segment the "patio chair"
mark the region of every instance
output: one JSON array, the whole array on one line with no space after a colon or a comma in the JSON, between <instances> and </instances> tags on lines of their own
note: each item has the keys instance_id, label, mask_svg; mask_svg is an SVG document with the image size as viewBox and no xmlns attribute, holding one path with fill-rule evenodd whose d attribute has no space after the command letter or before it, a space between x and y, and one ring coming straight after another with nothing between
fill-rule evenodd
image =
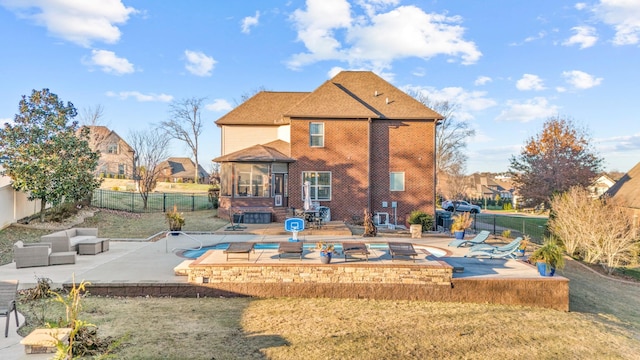
<instances>
[{"instance_id":1,"label":"patio chair","mask_svg":"<svg viewBox=\"0 0 640 360\"><path fill-rule=\"evenodd\" d=\"M16 327L19 327L19 322L17 310L16 305L16 297L19 281L17 280L0 280L0 316L6 317L5 324L5 337L8 337L8 332L11 313L13 310L16 321Z\"/></svg>"},{"instance_id":2,"label":"patio chair","mask_svg":"<svg viewBox=\"0 0 640 360\"><path fill-rule=\"evenodd\" d=\"M466 257L487 257L491 259L503 258L501 259L507 258L516 259L517 255L516 253L518 249L519 245L522 240L514 245L513 242L509 245L511 246L505 250L488 249L482 250L471 251L464 256Z\"/></svg>"},{"instance_id":3,"label":"patio chair","mask_svg":"<svg viewBox=\"0 0 640 360\"><path fill-rule=\"evenodd\" d=\"M13 249L14 260L17 268L41 266L49 266L49 257L51 253L51 243L24 243L21 241L15 241Z\"/></svg>"},{"instance_id":4,"label":"patio chair","mask_svg":"<svg viewBox=\"0 0 640 360\"><path fill-rule=\"evenodd\" d=\"M485 243L478 244L473 246L469 248L469 252L478 251L506 251L510 250L514 246L519 247L519 246L523 239L522 237L518 237L508 244L501 246L495 246Z\"/></svg>"},{"instance_id":5,"label":"patio chair","mask_svg":"<svg viewBox=\"0 0 640 360\"><path fill-rule=\"evenodd\" d=\"M460 247L468 245L475 245L483 243L487 240L490 234L490 232L486 230L483 230L478 233L474 238L467 240L463 239L459 240L454 240L449 243L448 246L456 247Z\"/></svg>"},{"instance_id":6,"label":"patio chair","mask_svg":"<svg viewBox=\"0 0 640 360\"><path fill-rule=\"evenodd\" d=\"M397 242L389 242L388 244L391 257L393 262L397 257L405 257L403 258L410 257L415 263L415 258L418 254L411 243Z\"/></svg>"},{"instance_id":7,"label":"patio chair","mask_svg":"<svg viewBox=\"0 0 640 360\"><path fill-rule=\"evenodd\" d=\"M365 244L361 242L346 242L342 244L342 249L344 256L345 262L347 261L348 255L353 257L353 255L365 255L367 262L369 253L370 254Z\"/></svg>"},{"instance_id":8,"label":"patio chair","mask_svg":"<svg viewBox=\"0 0 640 360\"><path fill-rule=\"evenodd\" d=\"M288 242L278 242L278 258L281 259L282 255L289 254L294 254L299 256L300 260L302 260L303 248L303 242L290 241Z\"/></svg>"},{"instance_id":9,"label":"patio chair","mask_svg":"<svg viewBox=\"0 0 640 360\"><path fill-rule=\"evenodd\" d=\"M226 255L227 262L229 258L229 254L247 254L247 260L251 259L250 258L250 252L253 251L255 252L254 247L254 242L231 242L226 250L223 251Z\"/></svg>"},{"instance_id":10,"label":"patio chair","mask_svg":"<svg viewBox=\"0 0 640 360\"><path fill-rule=\"evenodd\" d=\"M241 212L234 212L232 208L229 208L229 217L231 226L226 227L225 231L237 231L242 230L248 228L246 227L234 222L234 215L239 215L239 222L242 222L244 214Z\"/></svg>"}]
</instances>

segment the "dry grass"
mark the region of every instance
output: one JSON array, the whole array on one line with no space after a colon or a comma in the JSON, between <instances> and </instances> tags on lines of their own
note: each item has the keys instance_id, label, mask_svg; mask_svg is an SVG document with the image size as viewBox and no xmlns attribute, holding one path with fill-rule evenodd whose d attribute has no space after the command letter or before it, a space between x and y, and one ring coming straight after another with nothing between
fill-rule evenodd
<instances>
[{"instance_id":1,"label":"dry grass","mask_svg":"<svg viewBox=\"0 0 640 360\"><path fill-rule=\"evenodd\" d=\"M502 358L545 359L635 359L640 342L629 330L615 324L599 321L589 315L523 307L474 304L436 303L417 301L382 301L343 299L255 299L241 298L227 299L211 298L189 299L163 298L100 298L90 297L85 300L85 311L81 317L99 326L99 336L129 336L115 356L120 359L370 359L458 358L473 359ZM55 316L52 308L59 305L50 303L46 312Z\"/></svg>"}]
</instances>

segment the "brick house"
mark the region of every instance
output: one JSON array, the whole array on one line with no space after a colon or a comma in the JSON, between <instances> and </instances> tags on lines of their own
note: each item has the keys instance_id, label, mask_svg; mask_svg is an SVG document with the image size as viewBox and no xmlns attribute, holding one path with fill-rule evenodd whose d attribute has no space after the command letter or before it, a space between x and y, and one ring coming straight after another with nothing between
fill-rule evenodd
<instances>
[{"instance_id":1,"label":"brick house","mask_svg":"<svg viewBox=\"0 0 640 360\"><path fill-rule=\"evenodd\" d=\"M171 157L159 164L161 171L159 178L159 180L167 182L175 182L194 183L195 165L194 161L187 157ZM198 164L198 178L197 183L209 183L209 174Z\"/></svg>"},{"instance_id":2,"label":"brick house","mask_svg":"<svg viewBox=\"0 0 640 360\"><path fill-rule=\"evenodd\" d=\"M435 125L443 117L373 73L366 71L343 71L311 92L260 92L215 122L222 132L222 155L214 160L221 163L221 192L220 205L222 209L258 207L268 209L276 214L276 220L280 220L285 208L303 208L303 183L310 180L312 200L329 207L332 220L350 220L354 217L362 217L364 209L390 213L390 223L405 224L406 216L413 210L419 209L434 214L435 207ZM393 203L396 207L397 220L393 218Z\"/></svg>"},{"instance_id":3,"label":"brick house","mask_svg":"<svg viewBox=\"0 0 640 360\"><path fill-rule=\"evenodd\" d=\"M134 160L135 150L115 132L104 126L86 126L90 129L89 142L90 147L93 151L100 150L100 156L95 176L113 178L132 178L133 174Z\"/></svg>"}]
</instances>

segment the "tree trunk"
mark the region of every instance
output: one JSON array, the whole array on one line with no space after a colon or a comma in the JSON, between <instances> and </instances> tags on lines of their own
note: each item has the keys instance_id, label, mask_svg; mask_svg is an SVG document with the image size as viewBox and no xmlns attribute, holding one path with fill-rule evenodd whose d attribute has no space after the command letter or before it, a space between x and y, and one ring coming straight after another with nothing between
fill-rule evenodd
<instances>
[{"instance_id":1,"label":"tree trunk","mask_svg":"<svg viewBox=\"0 0 640 360\"><path fill-rule=\"evenodd\" d=\"M41 201L40 217L40 221L41 223L45 221L46 200L44 197L40 199Z\"/></svg>"}]
</instances>

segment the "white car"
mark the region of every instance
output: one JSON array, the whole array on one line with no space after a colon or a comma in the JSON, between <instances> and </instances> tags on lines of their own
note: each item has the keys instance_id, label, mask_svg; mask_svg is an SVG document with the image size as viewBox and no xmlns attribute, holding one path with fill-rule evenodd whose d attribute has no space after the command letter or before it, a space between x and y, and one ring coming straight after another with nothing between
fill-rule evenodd
<instances>
[{"instance_id":1,"label":"white car","mask_svg":"<svg viewBox=\"0 0 640 360\"><path fill-rule=\"evenodd\" d=\"M475 213L480 213L481 209L479 206L471 204L465 201L461 200L449 201L451 200L447 200L442 203L442 209L452 212L457 211Z\"/></svg>"}]
</instances>

